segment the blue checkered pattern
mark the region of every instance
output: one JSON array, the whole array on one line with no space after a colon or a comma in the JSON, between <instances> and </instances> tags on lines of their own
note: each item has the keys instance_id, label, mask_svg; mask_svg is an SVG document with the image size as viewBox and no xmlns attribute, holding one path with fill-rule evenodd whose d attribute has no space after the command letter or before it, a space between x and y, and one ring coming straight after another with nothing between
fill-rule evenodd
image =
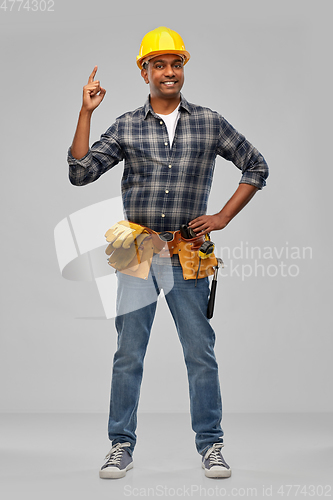
<instances>
[{"instance_id":1,"label":"blue checkered pattern","mask_svg":"<svg viewBox=\"0 0 333 500\"><path fill-rule=\"evenodd\" d=\"M84 158L77 160L68 151L69 177L72 184L80 186L93 182L124 159L124 169L122 181L122 193L125 216L128 220L147 226L156 231L178 230L180 225L206 213L209 194L213 178L216 156L219 155L235 164L242 172L240 182L253 185L260 189L264 186L268 173L267 163L257 149L239 133L219 114L209 109L189 103L181 95L180 115L171 149L165 124L154 112L148 98L144 106L120 116L99 140L93 144Z\"/></svg>"}]
</instances>

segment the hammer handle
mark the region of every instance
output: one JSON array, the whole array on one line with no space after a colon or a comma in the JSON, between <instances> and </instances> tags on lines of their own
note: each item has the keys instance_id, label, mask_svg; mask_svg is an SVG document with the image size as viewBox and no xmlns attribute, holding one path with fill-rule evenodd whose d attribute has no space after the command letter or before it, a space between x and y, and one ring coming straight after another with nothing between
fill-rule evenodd
<instances>
[{"instance_id":1,"label":"hammer handle","mask_svg":"<svg viewBox=\"0 0 333 500\"><path fill-rule=\"evenodd\" d=\"M217 280L213 279L212 282L211 286L211 290L208 304L207 311L207 318L210 319L213 317L214 307L215 299L217 284Z\"/></svg>"}]
</instances>

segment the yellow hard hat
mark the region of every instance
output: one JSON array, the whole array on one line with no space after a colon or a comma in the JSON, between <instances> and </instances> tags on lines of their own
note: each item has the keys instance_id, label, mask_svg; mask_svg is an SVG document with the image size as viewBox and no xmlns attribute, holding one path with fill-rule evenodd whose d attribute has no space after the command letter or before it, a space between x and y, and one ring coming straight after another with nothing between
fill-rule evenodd
<instances>
[{"instance_id":1,"label":"yellow hard hat","mask_svg":"<svg viewBox=\"0 0 333 500\"><path fill-rule=\"evenodd\" d=\"M186 51L184 43L180 35L176 32L166 27L159 27L147 33L144 37L141 43L139 54L136 59L138 67L142 70L142 63L146 58L150 58L160 54L176 54L184 57L184 66L190 58L190 54Z\"/></svg>"}]
</instances>

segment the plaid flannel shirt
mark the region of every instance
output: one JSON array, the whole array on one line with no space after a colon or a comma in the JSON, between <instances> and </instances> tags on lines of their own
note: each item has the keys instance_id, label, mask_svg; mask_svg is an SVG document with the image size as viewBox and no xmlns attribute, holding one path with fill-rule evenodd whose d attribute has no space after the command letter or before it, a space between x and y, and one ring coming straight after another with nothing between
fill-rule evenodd
<instances>
[{"instance_id":1,"label":"plaid flannel shirt","mask_svg":"<svg viewBox=\"0 0 333 500\"><path fill-rule=\"evenodd\" d=\"M136 223L144 225L156 231L178 230L182 224L206 213L209 195L213 178L216 156L219 155L235 164L242 172L240 182L253 185L260 189L264 186L268 173L267 163L257 149L238 132L219 114L207 108L188 103L181 95L180 115L171 149L168 134L164 121L154 113L148 98L144 106L120 116L114 123L89 150L83 158L75 159L68 151L69 177L71 184L80 186L93 182L124 159L124 168L121 186L125 218Z\"/></svg>"}]
</instances>

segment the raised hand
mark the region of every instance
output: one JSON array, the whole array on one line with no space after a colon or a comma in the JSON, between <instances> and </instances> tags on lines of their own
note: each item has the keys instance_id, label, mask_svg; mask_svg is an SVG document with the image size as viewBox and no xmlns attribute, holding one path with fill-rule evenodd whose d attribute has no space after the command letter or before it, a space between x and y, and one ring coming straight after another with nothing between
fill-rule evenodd
<instances>
[{"instance_id":1,"label":"raised hand","mask_svg":"<svg viewBox=\"0 0 333 500\"><path fill-rule=\"evenodd\" d=\"M88 80L88 84L83 87L83 98L82 109L86 111L91 112L95 110L103 100L106 93L106 90L100 86L100 80L94 80L97 70L98 66L95 66Z\"/></svg>"}]
</instances>

